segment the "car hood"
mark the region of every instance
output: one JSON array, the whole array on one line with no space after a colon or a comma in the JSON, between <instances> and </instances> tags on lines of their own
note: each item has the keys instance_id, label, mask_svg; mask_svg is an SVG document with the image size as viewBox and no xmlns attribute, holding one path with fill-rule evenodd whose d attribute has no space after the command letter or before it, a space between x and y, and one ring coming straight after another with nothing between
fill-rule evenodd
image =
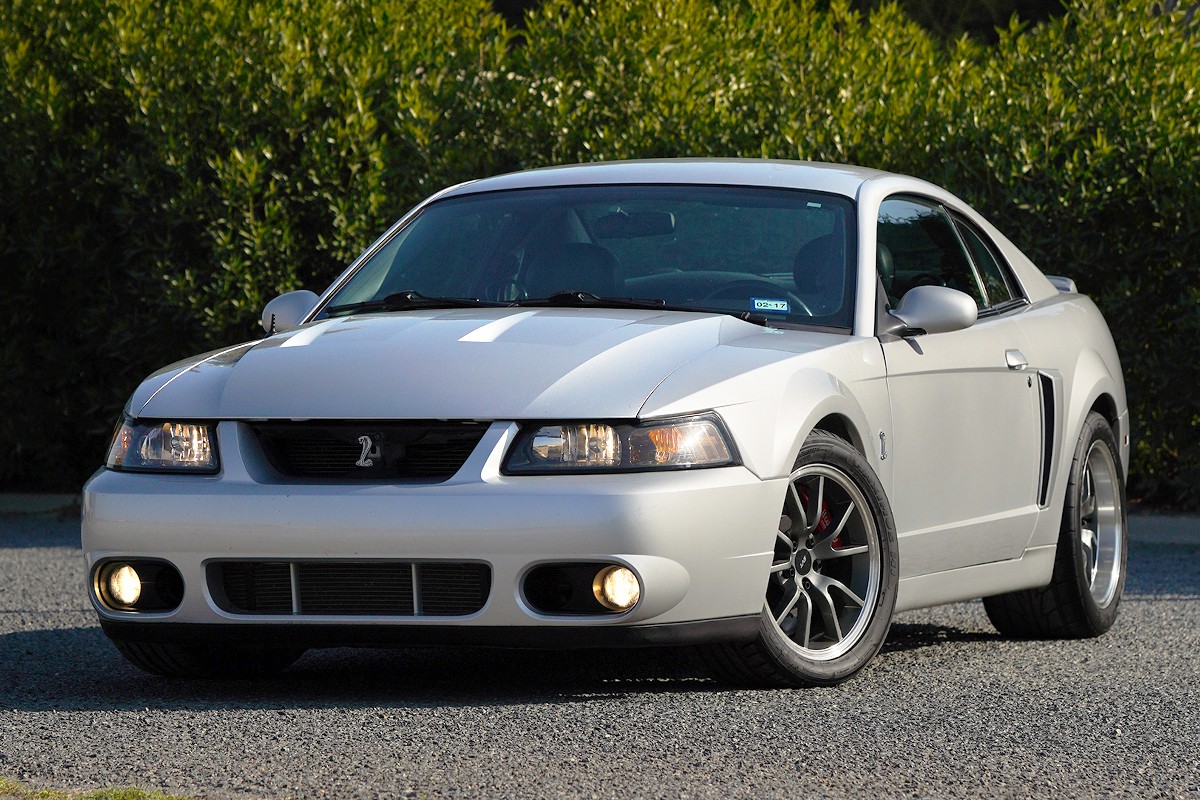
<instances>
[{"instance_id":1,"label":"car hood","mask_svg":"<svg viewBox=\"0 0 1200 800\"><path fill-rule=\"evenodd\" d=\"M607 309L473 309L361 315L313 322L299 329L178 363L148 378L131 399L130 412L145 418L437 419L633 418L662 381L682 366L719 348L734 347L759 355L748 359L748 368L831 343L829 334L793 332L769 337L774 348L754 346L773 332L727 315ZM786 355L775 348L787 338Z\"/></svg>"}]
</instances>

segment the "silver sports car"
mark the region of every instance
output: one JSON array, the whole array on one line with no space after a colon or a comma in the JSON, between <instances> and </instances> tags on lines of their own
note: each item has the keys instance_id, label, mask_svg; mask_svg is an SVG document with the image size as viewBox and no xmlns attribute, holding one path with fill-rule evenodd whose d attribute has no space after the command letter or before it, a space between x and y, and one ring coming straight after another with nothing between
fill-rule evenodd
<instances>
[{"instance_id":1,"label":"silver sports car","mask_svg":"<svg viewBox=\"0 0 1200 800\"><path fill-rule=\"evenodd\" d=\"M324 291L282 294L262 313L266 338L184 360L149 376L129 399L105 462L84 488L83 533L90 596L106 634L134 665L167 676L259 674L282 669L311 647L463 644L539 647L699 644L720 678L771 685L832 684L854 675L878 652L896 612L979 597L1000 632L1019 637L1094 637L1113 625L1125 578L1129 421L1119 361L1106 322L1070 279L1045 276L1003 235L953 194L914 178L854 167L793 162L680 160L566 166L489 178L441 191L404 216Z\"/></svg>"}]
</instances>

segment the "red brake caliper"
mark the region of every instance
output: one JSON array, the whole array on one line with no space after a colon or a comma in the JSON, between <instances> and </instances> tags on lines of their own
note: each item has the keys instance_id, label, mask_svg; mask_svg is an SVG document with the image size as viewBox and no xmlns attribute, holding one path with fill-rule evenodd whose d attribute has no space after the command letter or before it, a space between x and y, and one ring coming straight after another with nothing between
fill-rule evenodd
<instances>
[{"instance_id":1,"label":"red brake caliper","mask_svg":"<svg viewBox=\"0 0 1200 800\"><path fill-rule=\"evenodd\" d=\"M833 520L827 504L823 497L818 520L814 530L814 535L818 540L833 523ZM808 486L801 485L799 491L801 502L807 507L809 500ZM834 549L839 549L843 546L841 539L841 532L830 542L830 546Z\"/></svg>"}]
</instances>

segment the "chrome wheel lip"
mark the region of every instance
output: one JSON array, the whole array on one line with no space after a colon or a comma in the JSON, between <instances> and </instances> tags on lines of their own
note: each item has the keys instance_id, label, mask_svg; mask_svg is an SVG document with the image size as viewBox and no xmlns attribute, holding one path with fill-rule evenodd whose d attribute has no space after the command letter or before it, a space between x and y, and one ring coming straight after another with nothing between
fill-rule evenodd
<instances>
[{"instance_id":1,"label":"chrome wheel lip","mask_svg":"<svg viewBox=\"0 0 1200 800\"><path fill-rule=\"evenodd\" d=\"M1081 552L1084 577L1093 600L1100 609L1106 608L1114 601L1119 586L1123 560L1125 517L1116 463L1110 448L1100 441L1094 441L1088 450L1080 480L1078 508L1079 518L1079 547Z\"/></svg>"},{"instance_id":2,"label":"chrome wheel lip","mask_svg":"<svg viewBox=\"0 0 1200 800\"><path fill-rule=\"evenodd\" d=\"M863 601L853 622L837 642L821 648L805 647L793 638L800 631L799 626L791 635L780 625L797 605L806 610L809 617L814 613L812 591L822 591L828 596L829 584L822 585L822 576L814 570L817 553L824 549L818 541L815 546L799 536L787 561L773 555L772 579L781 568L791 568L797 580L804 578L806 584L812 580L813 587L797 588L794 598L789 599L784 612L777 617L768 600L763 611L791 650L812 661L831 661L846 655L862 640L874 617L874 609L879 597L882 578L882 557L878 531L866 497L852 479L841 470L828 464L801 465L789 478L789 492L797 496L799 483L814 477L833 481L848 497L852 505L844 520L834 520L837 531L848 527L851 521L851 511L861 525L867 551L848 556L854 575L860 578L859 570L866 570L866 586L861 597ZM797 568L802 561L814 565L800 575ZM818 522L803 521L807 533L815 530ZM786 520L787 504L785 500L784 516ZM816 511L820 514L819 498ZM834 533L828 539L838 538Z\"/></svg>"}]
</instances>

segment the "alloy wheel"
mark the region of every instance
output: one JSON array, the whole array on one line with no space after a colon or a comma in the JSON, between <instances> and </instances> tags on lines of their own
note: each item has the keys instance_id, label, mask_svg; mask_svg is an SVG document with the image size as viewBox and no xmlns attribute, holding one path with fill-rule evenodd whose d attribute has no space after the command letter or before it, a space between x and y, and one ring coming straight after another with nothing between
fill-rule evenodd
<instances>
[{"instance_id":1,"label":"alloy wheel","mask_svg":"<svg viewBox=\"0 0 1200 800\"><path fill-rule=\"evenodd\" d=\"M842 471L824 463L801 466L791 477L779 525L766 600L770 617L792 646L807 659L826 661L843 656L861 639L870 622L880 586L881 560L878 534L866 500L856 484Z\"/></svg>"},{"instance_id":2,"label":"alloy wheel","mask_svg":"<svg viewBox=\"0 0 1200 800\"><path fill-rule=\"evenodd\" d=\"M1080 518L1079 533L1082 550L1084 575L1093 599L1100 608L1106 607L1111 603L1119 582L1124 518L1120 494L1117 488L1116 466L1110 450L1099 442L1093 442L1088 452L1081 481L1079 509Z\"/></svg>"}]
</instances>

